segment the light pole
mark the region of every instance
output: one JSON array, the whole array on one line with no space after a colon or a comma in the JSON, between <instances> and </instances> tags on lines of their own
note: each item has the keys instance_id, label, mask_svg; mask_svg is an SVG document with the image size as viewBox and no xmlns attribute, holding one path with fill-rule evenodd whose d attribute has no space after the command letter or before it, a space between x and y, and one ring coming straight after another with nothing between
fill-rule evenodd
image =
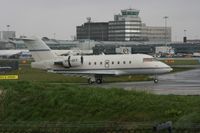
<instances>
[{"instance_id":1,"label":"light pole","mask_svg":"<svg viewBox=\"0 0 200 133\"><path fill-rule=\"evenodd\" d=\"M8 41L10 37L9 32L10 25L6 25L7 29L7 36L6 38Z\"/></svg>"},{"instance_id":2,"label":"light pole","mask_svg":"<svg viewBox=\"0 0 200 133\"><path fill-rule=\"evenodd\" d=\"M184 30L184 35L186 38L186 34L187 30Z\"/></svg>"},{"instance_id":3,"label":"light pole","mask_svg":"<svg viewBox=\"0 0 200 133\"><path fill-rule=\"evenodd\" d=\"M185 44L187 41L187 35L186 34L187 30L184 30L184 34L183 41Z\"/></svg>"},{"instance_id":4,"label":"light pole","mask_svg":"<svg viewBox=\"0 0 200 133\"><path fill-rule=\"evenodd\" d=\"M10 25L6 25L7 29L7 31L9 31Z\"/></svg>"},{"instance_id":5,"label":"light pole","mask_svg":"<svg viewBox=\"0 0 200 133\"><path fill-rule=\"evenodd\" d=\"M162 17L165 19L165 45L167 45L167 19L170 17L167 16Z\"/></svg>"},{"instance_id":6,"label":"light pole","mask_svg":"<svg viewBox=\"0 0 200 133\"><path fill-rule=\"evenodd\" d=\"M88 25L88 38L90 41L90 27L91 17L87 17Z\"/></svg>"},{"instance_id":7,"label":"light pole","mask_svg":"<svg viewBox=\"0 0 200 133\"><path fill-rule=\"evenodd\" d=\"M91 17L87 17L88 25L88 33L89 45L89 50L90 48L90 27Z\"/></svg>"}]
</instances>

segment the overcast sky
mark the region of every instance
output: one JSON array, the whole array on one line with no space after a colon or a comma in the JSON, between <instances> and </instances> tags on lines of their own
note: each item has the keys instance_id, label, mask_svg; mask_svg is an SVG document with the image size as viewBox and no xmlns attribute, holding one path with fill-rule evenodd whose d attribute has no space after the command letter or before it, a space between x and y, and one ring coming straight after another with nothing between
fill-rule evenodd
<instances>
[{"instance_id":1,"label":"overcast sky","mask_svg":"<svg viewBox=\"0 0 200 133\"><path fill-rule=\"evenodd\" d=\"M113 20L113 15L120 13L120 9L134 8L140 10L140 16L142 20L146 25L151 26L164 26L164 16L169 16L168 23L167 25L172 27L172 37L174 41L182 40L182 36L184 35L184 30L187 30L187 36L192 39L196 38L200 38L200 0L0 0L0 30L7 30L6 25L11 25L10 30L15 30L18 36L20 35L24 35L28 36L32 35L36 35L41 37L46 36L50 38L53 38L55 32L57 39L69 39L76 34L76 26L82 24L86 21L86 17L91 17L93 21L97 22L102 21L108 21Z\"/></svg>"}]
</instances>

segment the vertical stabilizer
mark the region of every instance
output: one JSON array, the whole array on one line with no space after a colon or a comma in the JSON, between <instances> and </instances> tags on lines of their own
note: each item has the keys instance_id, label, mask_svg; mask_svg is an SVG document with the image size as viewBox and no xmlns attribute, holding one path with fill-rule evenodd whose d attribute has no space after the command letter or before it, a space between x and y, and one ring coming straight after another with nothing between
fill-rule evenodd
<instances>
[{"instance_id":1,"label":"vertical stabilizer","mask_svg":"<svg viewBox=\"0 0 200 133\"><path fill-rule=\"evenodd\" d=\"M26 38L22 39L24 42L26 46L29 50L31 53L33 57L36 62L40 61L49 60L53 59L57 57L45 43L45 42L40 39L36 37L32 37L30 38Z\"/></svg>"}]
</instances>

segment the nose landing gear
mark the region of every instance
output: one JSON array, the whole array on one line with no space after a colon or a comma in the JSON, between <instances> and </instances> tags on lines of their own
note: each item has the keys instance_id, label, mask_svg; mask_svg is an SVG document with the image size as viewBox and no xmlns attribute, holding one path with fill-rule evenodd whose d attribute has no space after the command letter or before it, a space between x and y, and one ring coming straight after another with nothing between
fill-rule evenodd
<instances>
[{"instance_id":1,"label":"nose landing gear","mask_svg":"<svg viewBox=\"0 0 200 133\"><path fill-rule=\"evenodd\" d=\"M158 83L158 79L154 79L154 83Z\"/></svg>"},{"instance_id":2,"label":"nose landing gear","mask_svg":"<svg viewBox=\"0 0 200 133\"><path fill-rule=\"evenodd\" d=\"M154 81L155 84L158 83L158 78L157 74L155 74Z\"/></svg>"}]
</instances>

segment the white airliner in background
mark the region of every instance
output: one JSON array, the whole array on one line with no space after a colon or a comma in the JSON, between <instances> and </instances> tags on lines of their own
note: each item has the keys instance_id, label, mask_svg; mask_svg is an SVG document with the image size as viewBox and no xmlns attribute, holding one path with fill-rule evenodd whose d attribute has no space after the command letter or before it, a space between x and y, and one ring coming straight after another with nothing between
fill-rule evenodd
<instances>
[{"instance_id":1,"label":"white airliner in background","mask_svg":"<svg viewBox=\"0 0 200 133\"><path fill-rule=\"evenodd\" d=\"M32 63L32 67L35 68L47 70L51 72L59 73L61 74L65 74L84 75L88 77L88 83L91 83L90 84L95 82L99 84L102 83L102 79L104 75L121 75L144 74L150 74L155 75L165 73L172 71L171 67L157 60L151 56L143 54L135 54L113 55L79 55L59 56L54 53L42 40L36 37L32 37L30 38L26 38L22 39L34 58L35 62ZM154 81L156 84L158 81L156 78Z\"/></svg>"}]
</instances>

